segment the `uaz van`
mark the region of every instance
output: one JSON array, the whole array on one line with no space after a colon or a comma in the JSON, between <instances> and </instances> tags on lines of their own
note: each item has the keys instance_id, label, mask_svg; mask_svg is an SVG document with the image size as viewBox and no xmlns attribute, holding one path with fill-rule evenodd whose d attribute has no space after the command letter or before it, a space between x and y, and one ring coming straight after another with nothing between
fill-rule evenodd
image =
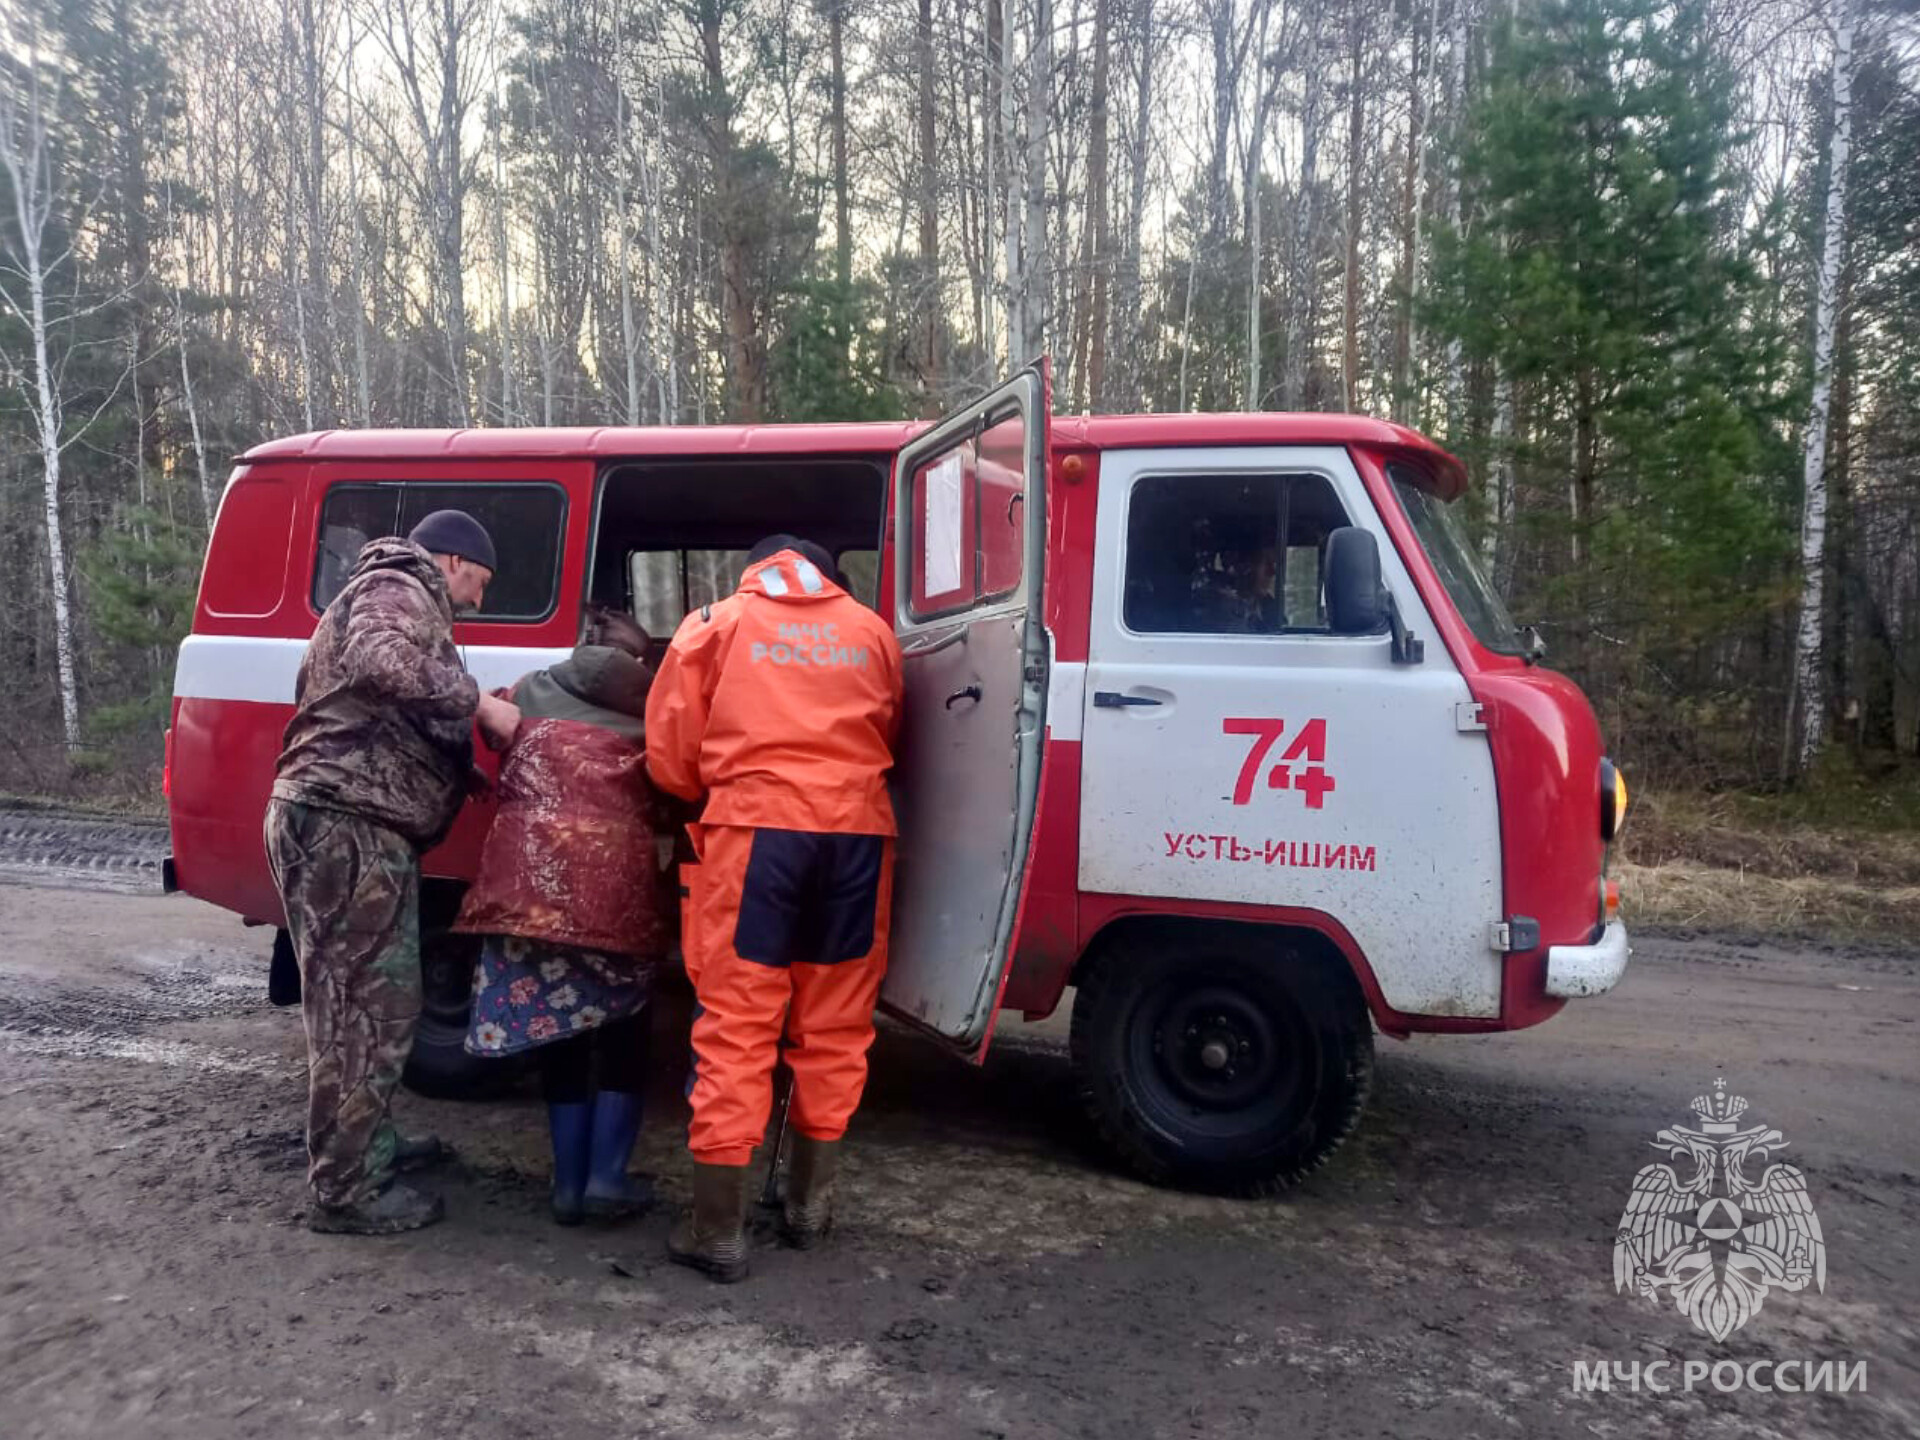
<instances>
[{"instance_id":1,"label":"uaz van","mask_svg":"<svg viewBox=\"0 0 1920 1440\"><path fill-rule=\"evenodd\" d=\"M1051 418L1043 366L935 424L328 432L265 443L241 457L219 506L190 637L179 654L167 768L174 887L269 925L283 925L260 826L305 642L364 544L446 506L472 511L496 538L501 562L483 611L455 625L466 664L484 686L503 685L568 653L590 601L625 607L663 644L683 614L732 590L748 546L776 529L814 537L898 631L908 700L896 785L902 827L886 1010L957 1053L982 1059L1000 1013L1042 1019L1074 988L1070 1057L1091 1122L1120 1159L1152 1180L1247 1193L1283 1188L1317 1166L1358 1120L1371 1079L1373 1035L1528 1027L1618 982L1629 953L1604 865L1626 798L1581 691L1541 665L1488 584L1453 509L1468 481L1459 462L1409 429L1339 413ZM445 934L490 813L478 803L424 863L425 1011L408 1076L420 1089L457 1090L482 1063L463 1056L469 954Z\"/></svg>"}]
</instances>

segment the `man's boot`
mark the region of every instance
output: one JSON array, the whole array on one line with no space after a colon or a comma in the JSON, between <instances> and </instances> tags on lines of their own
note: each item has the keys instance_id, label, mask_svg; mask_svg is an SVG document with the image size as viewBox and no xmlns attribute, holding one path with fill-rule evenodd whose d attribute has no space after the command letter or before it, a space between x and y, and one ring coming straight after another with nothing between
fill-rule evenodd
<instances>
[{"instance_id":1,"label":"man's boot","mask_svg":"<svg viewBox=\"0 0 1920 1440\"><path fill-rule=\"evenodd\" d=\"M454 1149L439 1137L430 1133L418 1136L407 1136L396 1131L392 1167L401 1172L419 1170L454 1159Z\"/></svg>"},{"instance_id":2,"label":"man's boot","mask_svg":"<svg viewBox=\"0 0 1920 1440\"><path fill-rule=\"evenodd\" d=\"M783 1239L795 1249L811 1249L825 1238L831 1227L833 1185L841 1141L820 1141L796 1132L792 1137L786 1194L780 1230Z\"/></svg>"},{"instance_id":3,"label":"man's boot","mask_svg":"<svg viewBox=\"0 0 1920 1440\"><path fill-rule=\"evenodd\" d=\"M585 1214L599 1220L616 1220L644 1214L654 1202L652 1177L630 1175L627 1168L644 1118L641 1094L603 1089L593 1097L590 1131L590 1156L584 1193Z\"/></svg>"},{"instance_id":4,"label":"man's boot","mask_svg":"<svg viewBox=\"0 0 1920 1440\"><path fill-rule=\"evenodd\" d=\"M749 1176L748 1167L695 1163L692 1213L671 1232L667 1245L670 1260L694 1268L720 1283L732 1283L746 1278L748 1272L747 1241L744 1222Z\"/></svg>"},{"instance_id":5,"label":"man's boot","mask_svg":"<svg viewBox=\"0 0 1920 1440\"><path fill-rule=\"evenodd\" d=\"M561 1226L578 1226L586 1215L585 1196L590 1167L592 1107L589 1101L548 1104L553 1157L553 1177L550 1202L552 1217Z\"/></svg>"},{"instance_id":6,"label":"man's boot","mask_svg":"<svg viewBox=\"0 0 1920 1440\"><path fill-rule=\"evenodd\" d=\"M337 1207L312 1204L306 1221L311 1230L322 1233L373 1235L394 1234L426 1227L444 1218L444 1204L440 1197L421 1192L395 1181L364 1201Z\"/></svg>"}]
</instances>

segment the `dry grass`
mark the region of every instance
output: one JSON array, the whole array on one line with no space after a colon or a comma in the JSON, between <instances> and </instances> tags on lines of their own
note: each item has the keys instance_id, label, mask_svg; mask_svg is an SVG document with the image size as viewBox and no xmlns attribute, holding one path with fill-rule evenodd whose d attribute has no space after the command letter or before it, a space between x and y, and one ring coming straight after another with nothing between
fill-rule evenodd
<instances>
[{"instance_id":1,"label":"dry grass","mask_svg":"<svg viewBox=\"0 0 1920 1440\"><path fill-rule=\"evenodd\" d=\"M1810 823L1788 808L1751 796L1708 796L1666 793L1636 799L1611 870L1622 887L1624 914L1647 925L1840 940L1920 943L1920 830Z\"/></svg>"},{"instance_id":2,"label":"dry grass","mask_svg":"<svg viewBox=\"0 0 1920 1440\"><path fill-rule=\"evenodd\" d=\"M1675 929L1698 929L1847 941L1920 943L1920 886L1887 887L1862 885L1816 876L1790 878L1676 862L1651 867L1617 862L1613 873L1621 885L1623 913L1631 923Z\"/></svg>"},{"instance_id":3,"label":"dry grass","mask_svg":"<svg viewBox=\"0 0 1920 1440\"><path fill-rule=\"evenodd\" d=\"M1814 824L1764 809L1752 796L1710 796L1664 793L1634 799L1617 858L1638 866L1650 867L1681 863L1779 879L1824 878L1862 886L1920 887L1920 831L1908 829L1870 829Z\"/></svg>"}]
</instances>

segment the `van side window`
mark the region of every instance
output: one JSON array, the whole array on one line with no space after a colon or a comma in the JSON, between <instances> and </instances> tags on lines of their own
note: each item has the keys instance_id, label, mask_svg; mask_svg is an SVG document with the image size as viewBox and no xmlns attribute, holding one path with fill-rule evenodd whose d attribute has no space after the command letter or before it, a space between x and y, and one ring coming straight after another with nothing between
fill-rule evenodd
<instances>
[{"instance_id":1,"label":"van side window","mask_svg":"<svg viewBox=\"0 0 1920 1440\"><path fill-rule=\"evenodd\" d=\"M880 559L879 550L871 548L847 548L838 552L836 559L845 587L852 596L871 608L878 608L878 594Z\"/></svg>"},{"instance_id":2,"label":"van side window","mask_svg":"<svg viewBox=\"0 0 1920 1440\"><path fill-rule=\"evenodd\" d=\"M686 614L734 593L746 566L747 551L711 549L631 551L628 557L629 593L633 617L657 640L671 637Z\"/></svg>"},{"instance_id":3,"label":"van side window","mask_svg":"<svg viewBox=\"0 0 1920 1440\"><path fill-rule=\"evenodd\" d=\"M311 596L315 610L324 611L351 576L361 548L370 540L405 534L431 511L447 508L468 511L487 529L495 544L499 564L475 619L497 622L538 622L552 615L558 596L566 506L565 493L557 484L420 482L347 482L328 489L321 513Z\"/></svg>"},{"instance_id":4,"label":"van side window","mask_svg":"<svg viewBox=\"0 0 1920 1440\"><path fill-rule=\"evenodd\" d=\"M1026 423L1017 407L995 417L971 439L922 464L913 475L910 499L912 526L906 565L910 614L922 620L967 609L979 603L1003 598L1018 589L1023 577L1026 528L1024 516Z\"/></svg>"},{"instance_id":5,"label":"van side window","mask_svg":"<svg viewBox=\"0 0 1920 1440\"><path fill-rule=\"evenodd\" d=\"M1328 533L1350 523L1328 481L1320 475L1182 475L1145 476L1133 489L1130 500L1124 602L1125 624L1133 632L1220 635L1272 635L1328 632L1321 577Z\"/></svg>"}]
</instances>

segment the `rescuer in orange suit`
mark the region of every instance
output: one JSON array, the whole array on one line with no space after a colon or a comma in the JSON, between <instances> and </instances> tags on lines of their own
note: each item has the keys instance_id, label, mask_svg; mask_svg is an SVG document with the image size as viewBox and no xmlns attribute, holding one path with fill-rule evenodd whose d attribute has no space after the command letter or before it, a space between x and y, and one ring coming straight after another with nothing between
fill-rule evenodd
<instances>
[{"instance_id":1,"label":"rescuer in orange suit","mask_svg":"<svg viewBox=\"0 0 1920 1440\"><path fill-rule=\"evenodd\" d=\"M792 1078L790 1177L780 1232L789 1244L808 1249L828 1232L838 1147L864 1088L876 1001L886 965L895 824L887 789L902 695L901 651L885 621L835 583L832 559L818 545L779 534L754 547L737 593L686 617L659 669L645 713L648 769L658 788L706 806L689 833L697 862L684 868L682 948L696 997L689 1147L695 1163L693 1212L668 1238L669 1257L726 1283L745 1278L748 1167L767 1126L783 1028Z\"/></svg>"}]
</instances>

